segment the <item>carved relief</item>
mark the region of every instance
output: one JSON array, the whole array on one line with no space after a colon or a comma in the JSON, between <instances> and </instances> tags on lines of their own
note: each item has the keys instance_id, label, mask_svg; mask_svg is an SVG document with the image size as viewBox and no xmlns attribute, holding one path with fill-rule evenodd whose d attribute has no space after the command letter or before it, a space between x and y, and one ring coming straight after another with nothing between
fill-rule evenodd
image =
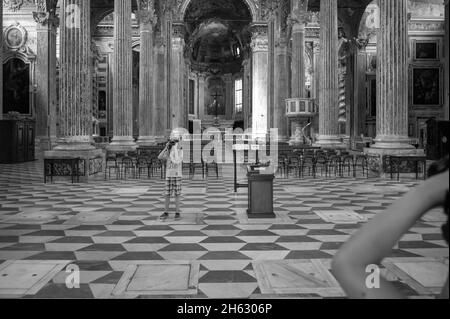
<instances>
[{"instance_id":1,"label":"carved relief","mask_svg":"<svg viewBox=\"0 0 450 319\"><path fill-rule=\"evenodd\" d=\"M42 25L50 25L55 27L55 28L59 26L59 18L56 14L57 0L36 0L36 4L37 10L33 13L33 17L36 22Z\"/></svg>"},{"instance_id":2,"label":"carved relief","mask_svg":"<svg viewBox=\"0 0 450 319\"><path fill-rule=\"evenodd\" d=\"M263 24L255 24L251 26L252 34L251 47L253 52L262 51L267 51L268 49L269 44L268 35L268 29L267 25Z\"/></svg>"},{"instance_id":3,"label":"carved relief","mask_svg":"<svg viewBox=\"0 0 450 319\"><path fill-rule=\"evenodd\" d=\"M26 4L33 4L34 2L34 0L3 0L3 3L4 7L5 7L12 11L19 11L25 3Z\"/></svg>"},{"instance_id":4,"label":"carved relief","mask_svg":"<svg viewBox=\"0 0 450 319\"><path fill-rule=\"evenodd\" d=\"M154 0L138 0L138 10L136 13L137 18L140 23L146 25L150 24L154 26L158 21L157 15L156 15L155 11Z\"/></svg>"}]
</instances>

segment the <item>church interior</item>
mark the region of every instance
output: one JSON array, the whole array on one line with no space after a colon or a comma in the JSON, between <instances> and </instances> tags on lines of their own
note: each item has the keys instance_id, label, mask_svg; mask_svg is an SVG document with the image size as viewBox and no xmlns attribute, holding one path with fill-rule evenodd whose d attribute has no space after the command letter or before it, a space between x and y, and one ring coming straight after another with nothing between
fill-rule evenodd
<instances>
[{"instance_id":1,"label":"church interior","mask_svg":"<svg viewBox=\"0 0 450 319\"><path fill-rule=\"evenodd\" d=\"M449 53L449 0L2 0L0 15L0 223L0 298L322 298L349 298L333 271L332 260L341 247L362 227L427 179L429 166L448 155L450 88ZM440 228L448 219L441 207L428 211L408 230L379 265L382 276L409 299L437 299L449 275L448 246ZM173 136L183 148L181 206L181 218L161 220L168 177L167 162L159 156Z\"/></svg>"}]
</instances>

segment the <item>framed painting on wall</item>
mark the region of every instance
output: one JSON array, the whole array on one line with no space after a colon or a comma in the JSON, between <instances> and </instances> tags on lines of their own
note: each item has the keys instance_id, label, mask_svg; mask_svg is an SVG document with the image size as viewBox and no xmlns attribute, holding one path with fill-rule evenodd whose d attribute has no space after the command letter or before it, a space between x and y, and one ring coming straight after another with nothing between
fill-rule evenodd
<instances>
[{"instance_id":1,"label":"framed painting on wall","mask_svg":"<svg viewBox=\"0 0 450 319\"><path fill-rule=\"evenodd\" d=\"M443 98L442 89L443 85L442 74L442 67L438 66L436 67L420 66L413 66L411 71L412 101L412 106L421 106L425 107L430 106L442 106L443 102Z\"/></svg>"},{"instance_id":2,"label":"framed painting on wall","mask_svg":"<svg viewBox=\"0 0 450 319\"><path fill-rule=\"evenodd\" d=\"M416 61L440 61L440 44L438 40L413 40L413 59Z\"/></svg>"}]
</instances>

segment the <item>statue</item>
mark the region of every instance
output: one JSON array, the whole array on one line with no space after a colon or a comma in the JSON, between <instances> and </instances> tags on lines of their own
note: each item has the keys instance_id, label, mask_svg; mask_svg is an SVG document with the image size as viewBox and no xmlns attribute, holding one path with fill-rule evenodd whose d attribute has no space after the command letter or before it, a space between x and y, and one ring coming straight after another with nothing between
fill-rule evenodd
<instances>
[{"instance_id":1,"label":"statue","mask_svg":"<svg viewBox=\"0 0 450 319\"><path fill-rule=\"evenodd\" d=\"M308 145L312 145L311 139L307 136L306 132L307 128L312 124L308 123L307 125L302 128L300 125L296 127L296 129L289 143L290 146Z\"/></svg>"}]
</instances>

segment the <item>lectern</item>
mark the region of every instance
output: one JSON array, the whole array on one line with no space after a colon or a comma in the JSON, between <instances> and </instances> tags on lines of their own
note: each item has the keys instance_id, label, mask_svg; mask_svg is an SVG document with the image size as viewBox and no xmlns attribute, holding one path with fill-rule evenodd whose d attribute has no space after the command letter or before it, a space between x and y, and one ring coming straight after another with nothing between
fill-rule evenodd
<instances>
[{"instance_id":1,"label":"lectern","mask_svg":"<svg viewBox=\"0 0 450 319\"><path fill-rule=\"evenodd\" d=\"M276 216L273 209L273 184L275 176L273 170L268 167L257 165L249 166L247 175L248 179L248 218L275 218Z\"/></svg>"}]
</instances>

